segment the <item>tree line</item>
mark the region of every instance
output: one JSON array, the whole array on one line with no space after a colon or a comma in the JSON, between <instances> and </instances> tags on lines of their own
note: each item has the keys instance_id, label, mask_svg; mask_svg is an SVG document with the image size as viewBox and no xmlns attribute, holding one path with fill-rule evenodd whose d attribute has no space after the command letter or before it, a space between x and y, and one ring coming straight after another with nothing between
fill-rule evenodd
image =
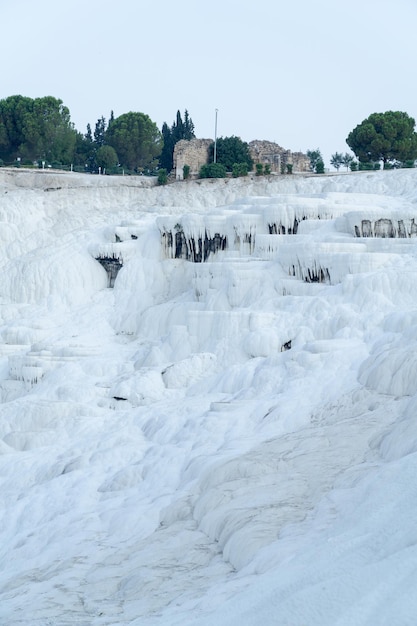
<instances>
[{"instance_id":1,"label":"tree line","mask_svg":"<svg viewBox=\"0 0 417 626\"><path fill-rule=\"evenodd\" d=\"M112 110L107 121L103 116L97 120L93 131L89 123L84 134L76 130L70 118L70 112L60 99L49 96L34 99L16 94L0 101L0 164L52 165L57 167L73 165L79 171L102 171L115 172L119 168L138 173L142 172L149 173L161 166L171 170L175 144L182 139L191 139L195 137L193 121L186 110L183 121L180 111L177 111L176 119L170 128L165 121L161 132L148 115L140 112L127 112L115 118Z\"/></svg>"},{"instance_id":2,"label":"tree line","mask_svg":"<svg viewBox=\"0 0 417 626\"><path fill-rule=\"evenodd\" d=\"M158 173L163 184L173 168L173 156L176 142L195 138L194 124L187 110L182 117L179 110L171 126L164 122L160 130L147 114L139 112L128 112L117 117L111 112L108 121L102 116L97 121L93 131L89 123L85 134L76 130L70 118L70 112L60 99L49 96L34 99L16 94L0 101L0 164L16 164L60 167L72 165L78 171L117 173L122 168L128 172L143 173ZM378 169L382 164L385 169L396 167L413 167L417 158L417 135L415 131L415 120L406 113L397 111L388 111L384 113L373 113L350 132L345 141L357 159L347 152L335 152L331 157L330 163L337 171L343 166L350 170L363 169ZM253 163L248 144L237 137L219 137L210 147L208 162L200 171L200 177L220 177L230 173L234 176L244 176L256 167L256 174L270 173L269 168ZM307 151L311 172L324 173L324 162L319 148ZM287 167L286 173L291 173L291 168Z\"/></svg>"}]
</instances>

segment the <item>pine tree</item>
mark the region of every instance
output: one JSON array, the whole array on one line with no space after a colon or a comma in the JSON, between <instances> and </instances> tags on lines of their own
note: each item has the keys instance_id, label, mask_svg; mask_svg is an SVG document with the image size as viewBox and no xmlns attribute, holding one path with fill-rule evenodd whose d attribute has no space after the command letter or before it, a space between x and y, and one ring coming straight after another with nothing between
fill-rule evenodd
<instances>
[{"instance_id":1,"label":"pine tree","mask_svg":"<svg viewBox=\"0 0 417 626\"><path fill-rule=\"evenodd\" d=\"M195 138L193 122L187 110L185 110L183 122L180 111L178 110L176 115L176 119L170 128L165 121L161 129L164 145L159 161L160 167L165 168L169 173L173 168L173 154L176 143L181 140L190 140Z\"/></svg>"},{"instance_id":2,"label":"pine tree","mask_svg":"<svg viewBox=\"0 0 417 626\"><path fill-rule=\"evenodd\" d=\"M160 167L166 169L169 173L173 168L173 156L174 144L171 130L165 121L162 127L163 148L159 159Z\"/></svg>"},{"instance_id":3,"label":"pine tree","mask_svg":"<svg viewBox=\"0 0 417 626\"><path fill-rule=\"evenodd\" d=\"M188 110L186 108L184 115L184 134L183 139L190 140L194 138L195 138L194 129L194 125L192 120L189 116Z\"/></svg>"},{"instance_id":4,"label":"pine tree","mask_svg":"<svg viewBox=\"0 0 417 626\"><path fill-rule=\"evenodd\" d=\"M102 117L98 119L96 125L95 124L94 138L94 142L96 146L97 149L105 144L106 125L106 121L104 117L102 115Z\"/></svg>"}]
</instances>

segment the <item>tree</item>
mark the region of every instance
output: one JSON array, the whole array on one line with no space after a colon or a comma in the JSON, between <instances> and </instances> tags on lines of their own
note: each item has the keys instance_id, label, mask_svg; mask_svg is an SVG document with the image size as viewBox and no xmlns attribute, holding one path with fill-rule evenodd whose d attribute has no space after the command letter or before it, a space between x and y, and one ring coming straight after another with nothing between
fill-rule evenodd
<instances>
[{"instance_id":1,"label":"tree","mask_svg":"<svg viewBox=\"0 0 417 626\"><path fill-rule=\"evenodd\" d=\"M307 156L310 160L310 170L316 172L317 165L319 161L323 162L323 159L320 151L318 148L314 150L307 150Z\"/></svg>"},{"instance_id":2,"label":"tree","mask_svg":"<svg viewBox=\"0 0 417 626\"><path fill-rule=\"evenodd\" d=\"M350 132L346 140L346 142L361 162L383 161L385 167L389 162L404 161L417 158L417 135L414 131L416 121L406 113L398 111L388 111L384 113L373 113Z\"/></svg>"},{"instance_id":3,"label":"tree","mask_svg":"<svg viewBox=\"0 0 417 626\"><path fill-rule=\"evenodd\" d=\"M188 140L195 138L194 130L194 124L187 110L185 110L184 117L184 124L183 135L184 133L183 139Z\"/></svg>"},{"instance_id":4,"label":"tree","mask_svg":"<svg viewBox=\"0 0 417 626\"><path fill-rule=\"evenodd\" d=\"M95 156L97 165L102 171L111 169L117 166L118 162L118 156L116 152L112 146L107 145L103 145L98 148Z\"/></svg>"},{"instance_id":5,"label":"tree","mask_svg":"<svg viewBox=\"0 0 417 626\"><path fill-rule=\"evenodd\" d=\"M232 171L234 163L246 163L249 172L253 169L253 161L250 154L249 145L241 140L241 138L234 136L231 137L219 138L216 143L216 163L223 164L227 171ZM214 143L209 146L209 160L214 161Z\"/></svg>"},{"instance_id":6,"label":"tree","mask_svg":"<svg viewBox=\"0 0 417 626\"><path fill-rule=\"evenodd\" d=\"M316 164L315 172L318 174L323 174L325 170L323 160L318 160Z\"/></svg>"},{"instance_id":7,"label":"tree","mask_svg":"<svg viewBox=\"0 0 417 626\"><path fill-rule=\"evenodd\" d=\"M133 170L153 169L160 154L162 149L162 136L155 123L146 114L138 112L129 112L114 119L106 135L106 142L113 147L118 155L121 164Z\"/></svg>"},{"instance_id":8,"label":"tree","mask_svg":"<svg viewBox=\"0 0 417 626\"><path fill-rule=\"evenodd\" d=\"M166 169L169 173L173 168L173 154L176 143L181 140L190 140L195 138L194 129L194 125L189 115L187 110L185 110L183 122L180 111L178 109L175 120L170 128L166 122L164 122L162 128L163 146L159 162L161 167Z\"/></svg>"},{"instance_id":9,"label":"tree","mask_svg":"<svg viewBox=\"0 0 417 626\"><path fill-rule=\"evenodd\" d=\"M344 165L348 171L354 159L349 153L345 153L342 157L342 165Z\"/></svg>"},{"instance_id":10,"label":"tree","mask_svg":"<svg viewBox=\"0 0 417 626\"><path fill-rule=\"evenodd\" d=\"M37 160L58 161L64 163L71 163L74 155L77 134L70 120L69 109L63 105L62 101L51 96L33 99L17 95L0 101L0 156L6 160L15 160L18 156L32 161Z\"/></svg>"},{"instance_id":11,"label":"tree","mask_svg":"<svg viewBox=\"0 0 417 626\"><path fill-rule=\"evenodd\" d=\"M160 166L170 172L173 168L173 159L174 141L171 130L168 126L166 122L164 122L162 128L162 133L163 145L159 161Z\"/></svg>"},{"instance_id":12,"label":"tree","mask_svg":"<svg viewBox=\"0 0 417 626\"><path fill-rule=\"evenodd\" d=\"M173 124L171 128L172 137L173 137L174 144L183 139L184 137L184 124L181 115L180 111L178 109L176 116L176 120Z\"/></svg>"},{"instance_id":13,"label":"tree","mask_svg":"<svg viewBox=\"0 0 417 626\"><path fill-rule=\"evenodd\" d=\"M343 162L343 154L336 152L331 156L330 163L338 172Z\"/></svg>"},{"instance_id":14,"label":"tree","mask_svg":"<svg viewBox=\"0 0 417 626\"><path fill-rule=\"evenodd\" d=\"M95 126L94 135L94 141L96 150L105 144L106 128L106 121L103 116L98 119Z\"/></svg>"}]
</instances>

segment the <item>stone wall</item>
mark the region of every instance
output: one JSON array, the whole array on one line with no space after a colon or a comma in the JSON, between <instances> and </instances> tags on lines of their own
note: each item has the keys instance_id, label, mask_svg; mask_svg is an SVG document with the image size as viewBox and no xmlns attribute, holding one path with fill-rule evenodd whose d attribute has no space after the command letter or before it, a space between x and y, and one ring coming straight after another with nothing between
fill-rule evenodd
<instances>
[{"instance_id":1,"label":"stone wall","mask_svg":"<svg viewBox=\"0 0 417 626\"><path fill-rule=\"evenodd\" d=\"M286 172L286 165L291 163L293 172L310 172L310 160L306 155L300 152L292 152L283 148L274 142L254 140L249 143L249 149L254 163L270 164L271 168L271 172L278 173ZM173 158L175 178L179 180L183 179L183 166L187 164L190 168L190 177L194 178L198 177L201 166L208 162L208 147L213 143L213 139L194 139L192 140L181 140L175 145Z\"/></svg>"},{"instance_id":2,"label":"stone wall","mask_svg":"<svg viewBox=\"0 0 417 626\"><path fill-rule=\"evenodd\" d=\"M199 173L201 166L208 162L208 147L213 143L213 139L195 139L191 140L182 140L176 143L174 150L173 160L173 164L176 180L183 180L183 169L184 165L188 165L190 168L190 177L197 177Z\"/></svg>"}]
</instances>

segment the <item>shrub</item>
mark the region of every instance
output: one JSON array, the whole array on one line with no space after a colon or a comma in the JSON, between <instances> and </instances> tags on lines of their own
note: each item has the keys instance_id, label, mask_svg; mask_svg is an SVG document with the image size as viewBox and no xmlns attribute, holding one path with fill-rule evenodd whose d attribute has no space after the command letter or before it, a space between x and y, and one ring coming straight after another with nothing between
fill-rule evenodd
<instances>
[{"instance_id":1,"label":"shrub","mask_svg":"<svg viewBox=\"0 0 417 626\"><path fill-rule=\"evenodd\" d=\"M261 163L256 163L256 176L261 176L263 173L263 164Z\"/></svg>"},{"instance_id":2,"label":"shrub","mask_svg":"<svg viewBox=\"0 0 417 626\"><path fill-rule=\"evenodd\" d=\"M211 164L206 164L201 167L199 174L199 178L225 178L227 174L226 167L219 163L209 163Z\"/></svg>"},{"instance_id":3,"label":"shrub","mask_svg":"<svg viewBox=\"0 0 417 626\"><path fill-rule=\"evenodd\" d=\"M248 167L247 163L234 163L232 169L232 176L236 178L237 177L246 176L248 173Z\"/></svg>"},{"instance_id":4,"label":"shrub","mask_svg":"<svg viewBox=\"0 0 417 626\"><path fill-rule=\"evenodd\" d=\"M287 174L292 174L293 172L293 165L292 163L288 163L287 162L286 167Z\"/></svg>"},{"instance_id":5,"label":"shrub","mask_svg":"<svg viewBox=\"0 0 417 626\"><path fill-rule=\"evenodd\" d=\"M268 162L266 165L265 163L264 170L264 174L266 175L270 175L271 171L271 166Z\"/></svg>"},{"instance_id":6,"label":"shrub","mask_svg":"<svg viewBox=\"0 0 417 626\"><path fill-rule=\"evenodd\" d=\"M356 172L358 169L358 162L356 161L352 161L349 166L351 171L354 172Z\"/></svg>"},{"instance_id":7,"label":"shrub","mask_svg":"<svg viewBox=\"0 0 417 626\"><path fill-rule=\"evenodd\" d=\"M414 168L415 166L415 161L413 160L406 160L403 165L404 168ZM0 161L0 165L1 167L1 163Z\"/></svg>"},{"instance_id":8,"label":"shrub","mask_svg":"<svg viewBox=\"0 0 417 626\"><path fill-rule=\"evenodd\" d=\"M190 166L186 164L183 167L183 179L186 180L189 178L190 174Z\"/></svg>"},{"instance_id":9,"label":"shrub","mask_svg":"<svg viewBox=\"0 0 417 626\"><path fill-rule=\"evenodd\" d=\"M165 168L161 168L160 170L159 168L157 179L158 185L163 185L167 184L168 178L167 170Z\"/></svg>"},{"instance_id":10,"label":"shrub","mask_svg":"<svg viewBox=\"0 0 417 626\"><path fill-rule=\"evenodd\" d=\"M318 160L316 164L315 171L318 174L323 174L324 172L324 163L322 160Z\"/></svg>"},{"instance_id":11,"label":"shrub","mask_svg":"<svg viewBox=\"0 0 417 626\"><path fill-rule=\"evenodd\" d=\"M366 171L373 170L373 164L369 162L359 162L359 171Z\"/></svg>"}]
</instances>

